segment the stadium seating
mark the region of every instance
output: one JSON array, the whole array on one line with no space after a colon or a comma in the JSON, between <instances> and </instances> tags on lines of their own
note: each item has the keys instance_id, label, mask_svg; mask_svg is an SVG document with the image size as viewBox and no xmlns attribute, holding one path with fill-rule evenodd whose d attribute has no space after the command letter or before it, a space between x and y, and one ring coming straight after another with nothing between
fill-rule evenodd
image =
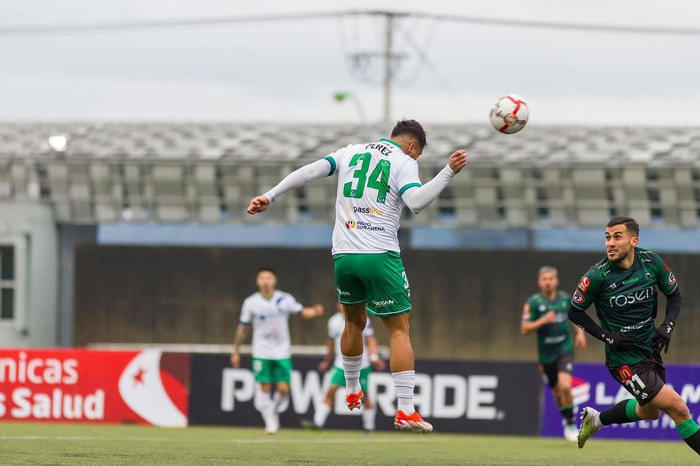
<instances>
[{"instance_id":1,"label":"stadium seating","mask_svg":"<svg viewBox=\"0 0 700 466\"><path fill-rule=\"evenodd\" d=\"M328 223L333 217L334 179L321 180L285 196L277 207L264 217L252 218L243 214L249 198L267 189L292 169L353 142L376 140L388 133L383 125L186 123L1 123L0 128L0 199L41 200L53 204L59 222L83 223L124 222L229 222ZM428 146L421 160L421 176L425 181L440 169L451 151L465 146L469 151L470 169L455 179L439 200L418 217L407 214L406 225L434 224L491 227L577 227L598 226L613 214L632 214L643 226L697 228L700 209L700 170L694 167L700 162L700 128L530 127L518 135L504 136L483 125L428 125ZM66 151L58 151L47 142L52 135L65 135L68 141Z\"/></svg>"}]
</instances>

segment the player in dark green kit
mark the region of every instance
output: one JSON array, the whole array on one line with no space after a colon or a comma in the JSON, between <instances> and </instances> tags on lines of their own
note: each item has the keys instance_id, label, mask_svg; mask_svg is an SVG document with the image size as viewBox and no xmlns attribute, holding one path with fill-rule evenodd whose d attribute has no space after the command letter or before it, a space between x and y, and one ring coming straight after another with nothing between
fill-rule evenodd
<instances>
[{"instance_id":1,"label":"player in dark green kit","mask_svg":"<svg viewBox=\"0 0 700 466\"><path fill-rule=\"evenodd\" d=\"M553 394L564 420L564 437L570 441L576 441L578 434L574 419L573 397L571 391L574 345L584 350L586 343L584 332L576 326L576 339L572 339L571 328L567 315L570 305L570 295L558 290L558 273L555 267L545 266L539 269L537 284L540 292L530 297L523 307L521 330L523 336L537 331L538 352L540 368Z\"/></svg>"},{"instance_id":2,"label":"player in dark green kit","mask_svg":"<svg viewBox=\"0 0 700 466\"><path fill-rule=\"evenodd\" d=\"M627 423L639 420L656 420L663 411L675 422L679 434L692 449L700 455L700 429L680 396L665 383L665 371L661 357L661 350L668 351L671 336L680 311L681 297L676 278L670 269L656 253L638 247L639 225L630 217L616 217L610 220L605 231L605 240L607 257L589 269L581 279L571 299L569 319L605 344L606 364L612 376L630 392L634 398L622 401L608 410L599 412L589 407L584 408L581 415L582 420L577 444L581 449L588 439L606 425ZM667 297L665 320L657 329L654 324L657 313L658 295L657 288ZM596 312L601 325L597 324L584 312L591 304L595 304Z\"/></svg>"}]
</instances>

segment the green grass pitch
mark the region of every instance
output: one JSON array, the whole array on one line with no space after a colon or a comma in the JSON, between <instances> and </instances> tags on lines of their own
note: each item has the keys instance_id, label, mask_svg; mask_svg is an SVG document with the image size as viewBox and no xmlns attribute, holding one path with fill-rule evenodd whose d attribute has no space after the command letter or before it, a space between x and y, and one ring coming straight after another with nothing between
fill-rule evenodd
<instances>
[{"instance_id":1,"label":"green grass pitch","mask_svg":"<svg viewBox=\"0 0 700 466\"><path fill-rule=\"evenodd\" d=\"M682 442L658 442L593 440L582 450L564 440L526 437L447 434L437 433L426 435L397 432L375 433L367 435L354 431L327 431L319 433L295 429L283 429L275 436L268 436L259 428L193 427L182 429L166 429L142 426L54 424L0 422L0 464L126 464L131 466L151 464L181 465L214 464L398 464L437 464L584 465L616 464L621 465L697 464L699 458Z\"/></svg>"}]
</instances>

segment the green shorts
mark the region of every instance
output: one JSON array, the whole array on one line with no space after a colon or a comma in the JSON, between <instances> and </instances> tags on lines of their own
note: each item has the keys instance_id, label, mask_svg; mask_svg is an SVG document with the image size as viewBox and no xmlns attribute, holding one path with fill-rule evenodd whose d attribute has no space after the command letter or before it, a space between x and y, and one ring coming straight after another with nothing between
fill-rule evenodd
<instances>
[{"instance_id":1,"label":"green shorts","mask_svg":"<svg viewBox=\"0 0 700 466\"><path fill-rule=\"evenodd\" d=\"M345 377L343 369L336 366L335 367L330 381L330 385L345 387L346 385ZM359 379L361 388L364 393L369 393L368 386L368 381L369 375L371 371L371 367L366 367L361 369Z\"/></svg>"},{"instance_id":2,"label":"green shorts","mask_svg":"<svg viewBox=\"0 0 700 466\"><path fill-rule=\"evenodd\" d=\"M399 253L392 251L382 253L370 254L337 254L333 256L335 276L339 302L345 304L355 304L366 303L366 311L373 316L382 317L388 317L405 313L411 311L410 289L405 270Z\"/></svg>"},{"instance_id":3,"label":"green shorts","mask_svg":"<svg viewBox=\"0 0 700 466\"><path fill-rule=\"evenodd\" d=\"M277 360L271 359L253 358L252 363L252 367L256 382L261 383L270 383L285 382L289 383L291 379L292 362L290 358Z\"/></svg>"}]
</instances>

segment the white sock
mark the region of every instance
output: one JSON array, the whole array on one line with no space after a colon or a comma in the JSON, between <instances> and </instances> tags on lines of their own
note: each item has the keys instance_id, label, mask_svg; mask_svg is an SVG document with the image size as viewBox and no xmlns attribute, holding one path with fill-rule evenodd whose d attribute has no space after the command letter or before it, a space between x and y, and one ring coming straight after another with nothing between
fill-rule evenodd
<instances>
[{"instance_id":1,"label":"white sock","mask_svg":"<svg viewBox=\"0 0 700 466\"><path fill-rule=\"evenodd\" d=\"M345 375L346 387L346 393L357 393L361 389L359 380L363 356L361 354L357 356L347 356L343 355L343 367Z\"/></svg>"},{"instance_id":2,"label":"white sock","mask_svg":"<svg viewBox=\"0 0 700 466\"><path fill-rule=\"evenodd\" d=\"M289 403L289 394L281 395L280 392L275 392L272 399L276 412L281 413L287 410Z\"/></svg>"},{"instance_id":3,"label":"white sock","mask_svg":"<svg viewBox=\"0 0 700 466\"><path fill-rule=\"evenodd\" d=\"M375 408L369 409L364 407L362 412L363 428L366 430L375 430L375 424L376 412Z\"/></svg>"},{"instance_id":4,"label":"white sock","mask_svg":"<svg viewBox=\"0 0 700 466\"><path fill-rule=\"evenodd\" d=\"M271 397L269 392L263 392L260 386L257 384L254 399L254 405L255 409L261 412L265 411L271 402Z\"/></svg>"},{"instance_id":5,"label":"white sock","mask_svg":"<svg viewBox=\"0 0 700 466\"><path fill-rule=\"evenodd\" d=\"M326 421L331 410L331 407L323 403L316 408L314 415L314 423L319 427L323 427Z\"/></svg>"},{"instance_id":6,"label":"white sock","mask_svg":"<svg viewBox=\"0 0 700 466\"><path fill-rule=\"evenodd\" d=\"M392 373L397 398L398 410L402 410L405 414L410 415L415 411L413 401L414 397L415 377L415 373L414 369L409 371L405 371L394 373Z\"/></svg>"},{"instance_id":7,"label":"white sock","mask_svg":"<svg viewBox=\"0 0 700 466\"><path fill-rule=\"evenodd\" d=\"M254 406L261 414L267 424L267 419L274 410L274 403L270 393L264 393L258 384L254 400Z\"/></svg>"}]
</instances>

